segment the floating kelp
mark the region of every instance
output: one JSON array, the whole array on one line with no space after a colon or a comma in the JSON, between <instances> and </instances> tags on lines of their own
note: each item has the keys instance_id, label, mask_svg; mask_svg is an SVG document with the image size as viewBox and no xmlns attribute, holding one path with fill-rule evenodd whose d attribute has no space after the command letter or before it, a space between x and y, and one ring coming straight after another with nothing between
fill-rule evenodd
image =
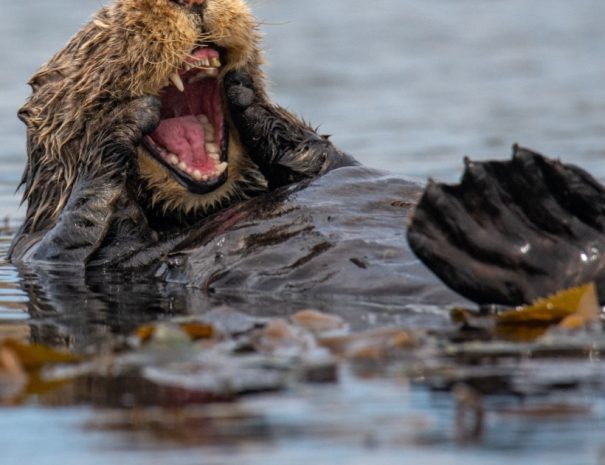
<instances>
[{"instance_id":1,"label":"floating kelp","mask_svg":"<svg viewBox=\"0 0 605 465\"><path fill-rule=\"evenodd\" d=\"M42 394L52 390L62 385L64 380L58 378L51 381L44 378L42 371L47 367L66 364L75 364L81 361L81 357L40 345L28 345L13 339L0 340L0 403L18 403L30 396Z\"/></svg>"},{"instance_id":2,"label":"floating kelp","mask_svg":"<svg viewBox=\"0 0 605 465\"><path fill-rule=\"evenodd\" d=\"M567 326L564 322L568 317L589 324L598 320L600 313L600 308L594 283L589 284L560 292L552 296L538 300L531 305L498 313L496 317L497 325L549 325L562 323ZM576 325L568 325L574 327Z\"/></svg>"},{"instance_id":3,"label":"floating kelp","mask_svg":"<svg viewBox=\"0 0 605 465\"><path fill-rule=\"evenodd\" d=\"M540 299L530 305L512 309L501 309L492 308L482 312L469 309L459 308L453 309L450 314L453 322L459 325L460 331L454 335L461 343L465 340L490 340L495 339L519 342L529 342L536 341L554 329L569 331L594 328L598 324L601 312L594 283L589 284L560 292L552 296Z\"/></svg>"}]
</instances>

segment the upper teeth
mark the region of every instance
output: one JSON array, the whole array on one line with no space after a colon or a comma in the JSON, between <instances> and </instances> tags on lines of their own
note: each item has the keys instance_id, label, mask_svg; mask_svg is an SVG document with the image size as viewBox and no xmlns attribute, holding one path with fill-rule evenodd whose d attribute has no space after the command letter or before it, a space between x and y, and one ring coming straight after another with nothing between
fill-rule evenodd
<instances>
[{"instance_id":1,"label":"upper teeth","mask_svg":"<svg viewBox=\"0 0 605 465\"><path fill-rule=\"evenodd\" d=\"M180 92L184 92L185 88L181 78L177 72L175 72L170 76L170 80L174 85Z\"/></svg>"},{"instance_id":2,"label":"upper teeth","mask_svg":"<svg viewBox=\"0 0 605 465\"><path fill-rule=\"evenodd\" d=\"M217 57L203 57L190 62L185 63L183 72L186 72L193 69L197 69L200 71L196 75L189 78L188 83L192 84L207 77L218 77L219 69L222 65L220 59ZM169 78L173 84L180 92L184 92L185 88L181 77L178 72L174 72Z\"/></svg>"},{"instance_id":3,"label":"upper teeth","mask_svg":"<svg viewBox=\"0 0 605 465\"><path fill-rule=\"evenodd\" d=\"M184 68L186 72L187 71L196 68L221 68L221 63L219 58L215 57L210 58L204 57L188 63L186 63Z\"/></svg>"}]
</instances>

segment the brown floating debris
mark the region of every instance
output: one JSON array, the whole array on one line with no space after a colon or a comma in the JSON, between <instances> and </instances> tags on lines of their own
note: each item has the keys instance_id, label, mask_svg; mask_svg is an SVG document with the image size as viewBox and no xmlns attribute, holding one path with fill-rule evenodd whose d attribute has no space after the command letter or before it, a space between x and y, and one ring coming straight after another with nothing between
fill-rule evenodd
<instances>
[{"instance_id":1,"label":"brown floating debris","mask_svg":"<svg viewBox=\"0 0 605 465\"><path fill-rule=\"evenodd\" d=\"M0 347L0 405L3 400L14 398L23 391L28 381L28 376L16 353L7 347Z\"/></svg>"},{"instance_id":2,"label":"brown floating debris","mask_svg":"<svg viewBox=\"0 0 605 465\"><path fill-rule=\"evenodd\" d=\"M342 329L346 327L345 323L340 317L315 310L305 310L298 312L291 317L292 321L297 325L315 333L324 332Z\"/></svg>"},{"instance_id":3,"label":"brown floating debris","mask_svg":"<svg viewBox=\"0 0 605 465\"><path fill-rule=\"evenodd\" d=\"M70 364L80 362L82 358L73 354L56 350L49 347L35 344L27 345L12 339L7 339L0 342L0 349L7 349L13 352L22 366L28 371L39 369L46 365L59 364Z\"/></svg>"},{"instance_id":4,"label":"brown floating debris","mask_svg":"<svg viewBox=\"0 0 605 465\"><path fill-rule=\"evenodd\" d=\"M383 328L342 336L324 337L319 340L320 345L328 349L332 352L343 357L359 361L366 360L381 360L386 358L392 353L398 350L409 349L417 345L416 338L408 331L398 328Z\"/></svg>"},{"instance_id":5,"label":"brown floating debris","mask_svg":"<svg viewBox=\"0 0 605 465\"><path fill-rule=\"evenodd\" d=\"M215 331L213 326L207 324L196 322L191 322L189 323L185 323L180 325L181 329L187 334L194 340L205 339L209 339L215 336Z\"/></svg>"},{"instance_id":6,"label":"brown floating debris","mask_svg":"<svg viewBox=\"0 0 605 465\"><path fill-rule=\"evenodd\" d=\"M15 403L24 399L28 396L44 393L61 385L64 381L48 382L41 376L42 369L48 366L56 365L73 364L82 360L78 356L36 344L28 345L13 339L0 340L0 401Z\"/></svg>"},{"instance_id":7,"label":"brown floating debris","mask_svg":"<svg viewBox=\"0 0 605 465\"><path fill-rule=\"evenodd\" d=\"M185 335L189 336L190 340L209 339L214 337L215 333L213 326L203 323L195 322L187 322L176 325L175 329L180 331ZM162 324L151 324L139 327L136 332L137 338L142 342L148 342L153 338L158 336L158 331L164 331L168 325Z\"/></svg>"},{"instance_id":8,"label":"brown floating debris","mask_svg":"<svg viewBox=\"0 0 605 465\"><path fill-rule=\"evenodd\" d=\"M270 353L284 355L301 355L309 352L317 347L315 339L311 334L302 328L289 324L286 320L280 319L276 319L267 323L261 332L256 342L256 347L259 352L264 353Z\"/></svg>"}]
</instances>

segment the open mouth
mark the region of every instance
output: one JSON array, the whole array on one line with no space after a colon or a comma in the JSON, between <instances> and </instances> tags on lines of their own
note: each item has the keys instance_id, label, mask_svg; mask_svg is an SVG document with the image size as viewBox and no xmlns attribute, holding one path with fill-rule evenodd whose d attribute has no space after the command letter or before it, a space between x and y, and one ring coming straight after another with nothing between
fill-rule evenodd
<instances>
[{"instance_id":1,"label":"open mouth","mask_svg":"<svg viewBox=\"0 0 605 465\"><path fill-rule=\"evenodd\" d=\"M228 176L228 130L223 113L222 101L218 76L222 65L219 51L207 46L196 49L178 72L169 77L171 82L162 89L160 95L162 104L160 125L152 134L145 137L143 144L150 154L166 167L178 182L193 193L202 194L213 191L224 183Z\"/></svg>"}]
</instances>

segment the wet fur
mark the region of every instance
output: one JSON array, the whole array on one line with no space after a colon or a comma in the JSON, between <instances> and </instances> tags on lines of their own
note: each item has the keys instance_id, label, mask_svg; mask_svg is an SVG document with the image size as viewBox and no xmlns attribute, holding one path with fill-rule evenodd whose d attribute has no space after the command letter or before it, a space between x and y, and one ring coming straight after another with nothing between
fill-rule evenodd
<instances>
[{"instance_id":1,"label":"wet fur","mask_svg":"<svg viewBox=\"0 0 605 465\"><path fill-rule=\"evenodd\" d=\"M116 0L114 4L101 9L87 25L29 81L34 92L18 114L27 125L28 161L22 180L27 208L26 218L9 254L13 260L20 260L33 245L38 249L29 260L91 263L102 248L114 250L112 242L133 243L154 241L155 234L191 226L208 215L233 203L286 184L317 176L336 166L354 163L308 125L269 100L265 87L258 26L243 0L207 0L202 8L180 6L170 0ZM225 50L227 58L219 76L225 98L223 111L230 131L228 180L223 186L206 195L192 194L174 180L167 170L139 146L143 136L153 131L159 121L159 100L155 98L173 73L180 68L190 53L201 43L211 43ZM122 228L126 209L137 219L138 228Z\"/></svg>"},{"instance_id":2,"label":"wet fur","mask_svg":"<svg viewBox=\"0 0 605 465\"><path fill-rule=\"evenodd\" d=\"M234 69L244 70L254 76L258 86L257 92L265 98L264 81L260 67L262 61L256 24L245 4L238 0L210 1L204 15L203 25L200 16L167 0L118 0L114 5L102 9L68 44L34 75L30 82L34 93L18 114L28 128L28 163L22 181L25 187L24 198L28 203L26 232L52 227L66 203L75 182L85 163L104 163L101 158L85 160L96 156L87 149L94 146L102 152L99 142L111 121L111 115L116 103L147 95L157 95L170 74L177 70L200 40L211 41L227 50L229 61L223 69L225 73ZM172 206L175 202L172 192L183 193L178 187L169 185L166 194L155 194L156 200L168 200L167 205ZM152 167L145 171L150 185L159 180Z\"/></svg>"}]
</instances>

